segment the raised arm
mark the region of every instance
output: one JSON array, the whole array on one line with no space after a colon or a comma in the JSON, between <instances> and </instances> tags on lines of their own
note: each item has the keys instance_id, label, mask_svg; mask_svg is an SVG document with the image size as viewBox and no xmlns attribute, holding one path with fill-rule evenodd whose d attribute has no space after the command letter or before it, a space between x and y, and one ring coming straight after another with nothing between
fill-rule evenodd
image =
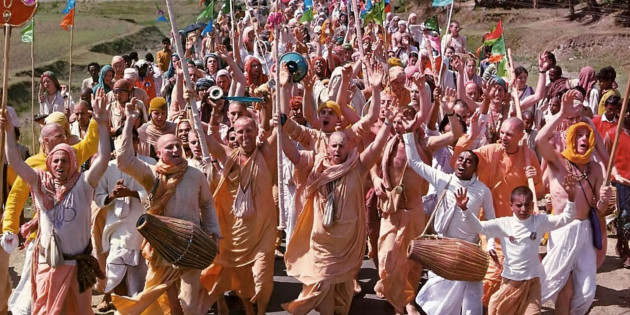
<instances>
[{"instance_id":1,"label":"raised arm","mask_svg":"<svg viewBox=\"0 0 630 315\"><path fill-rule=\"evenodd\" d=\"M521 110L525 110L535 105L539 101L547 94L546 79L546 72L549 70L550 64L545 58L543 58L544 53L539 56L538 64L539 66L539 75L537 85L534 94L528 96L521 101Z\"/></svg>"},{"instance_id":2,"label":"raised arm","mask_svg":"<svg viewBox=\"0 0 630 315\"><path fill-rule=\"evenodd\" d=\"M561 162L558 155L553 145L549 140L556 130L557 127L568 117L575 113L576 108L574 106L573 102L579 92L575 90L571 90L563 95L561 105L560 111L553 116L538 133L535 139L538 151L548 164L556 166Z\"/></svg>"},{"instance_id":3,"label":"raised arm","mask_svg":"<svg viewBox=\"0 0 630 315\"><path fill-rule=\"evenodd\" d=\"M139 118L140 112L130 103L126 103L126 120L122 135L122 144L117 150L116 160L118 168L123 172L128 174L134 178L146 191L150 191L152 189L154 182L154 176L150 167L144 162L139 159L135 156L135 151L133 147L133 139L132 132L135 120Z\"/></svg>"},{"instance_id":4,"label":"raised arm","mask_svg":"<svg viewBox=\"0 0 630 315\"><path fill-rule=\"evenodd\" d=\"M469 109L472 111L476 110L479 106L479 104L469 97L465 92L465 83L464 62L459 58L454 58L451 63L452 68L457 72L457 78L456 82L457 88L457 98L461 100L468 105Z\"/></svg>"},{"instance_id":5,"label":"raised arm","mask_svg":"<svg viewBox=\"0 0 630 315\"><path fill-rule=\"evenodd\" d=\"M319 130L321 126L320 120L318 119L316 111L317 107L313 93L313 87L317 79L313 71L313 67L311 62L309 60L309 68L306 77L302 81L304 89L303 108L303 114L305 118L312 128ZM288 113L288 111L283 111L284 114Z\"/></svg>"},{"instance_id":6,"label":"raised arm","mask_svg":"<svg viewBox=\"0 0 630 315\"><path fill-rule=\"evenodd\" d=\"M96 95L92 95L93 119L97 122L99 131L99 144L97 157L85 175L88 182L94 189L97 186L98 182L104 173L111 156L111 150L110 139L108 134L109 116L107 109L105 93L103 88L98 88Z\"/></svg>"},{"instance_id":7,"label":"raised arm","mask_svg":"<svg viewBox=\"0 0 630 315\"><path fill-rule=\"evenodd\" d=\"M372 67L371 72L369 79L370 86L372 87L372 98L371 105L367 114L365 118L371 122L375 122L378 118L380 110L381 102L381 88L382 82L384 75L384 71L381 65L377 63L375 67Z\"/></svg>"},{"instance_id":8,"label":"raised arm","mask_svg":"<svg viewBox=\"0 0 630 315\"><path fill-rule=\"evenodd\" d=\"M377 161L386 143L391 130L391 123L393 114L388 109L386 118L378 132L375 139L360 155L360 159L363 165L369 170Z\"/></svg>"},{"instance_id":9,"label":"raised arm","mask_svg":"<svg viewBox=\"0 0 630 315\"><path fill-rule=\"evenodd\" d=\"M405 143L405 150L407 158L408 165L419 175L429 182L431 185L436 186L440 180L448 180L448 175L425 164L421 159L418 153L418 150L416 142L416 134L413 132L409 132L402 135Z\"/></svg>"},{"instance_id":10,"label":"raised arm","mask_svg":"<svg viewBox=\"0 0 630 315\"><path fill-rule=\"evenodd\" d=\"M452 144L454 142L461 137L463 129L460 121L454 110L455 102L455 90L447 87L445 92L444 99L442 103L443 111L448 118L451 127L451 131L440 135L429 137L428 144L429 148L434 152L438 149Z\"/></svg>"},{"instance_id":11,"label":"raised arm","mask_svg":"<svg viewBox=\"0 0 630 315\"><path fill-rule=\"evenodd\" d=\"M2 113L0 116L0 128L4 129L6 135L5 152L8 162L18 176L19 176L27 183L32 186L36 185L38 180L38 176L35 170L25 163L22 159L20 155L13 125L10 119L6 113Z\"/></svg>"},{"instance_id":12,"label":"raised arm","mask_svg":"<svg viewBox=\"0 0 630 315\"><path fill-rule=\"evenodd\" d=\"M282 138L281 143L282 141L282 150L285 155L294 165L298 165L300 161L300 155L299 151L293 141L288 137L287 133L283 131L277 135ZM274 119L274 124L276 127L276 133L279 133L277 128L279 122L284 126L284 124L290 120L286 114L279 113Z\"/></svg>"},{"instance_id":13,"label":"raised arm","mask_svg":"<svg viewBox=\"0 0 630 315\"><path fill-rule=\"evenodd\" d=\"M225 61L229 65L232 75L233 83L236 83L242 86L246 86L246 79L244 74L241 69L238 65L236 61L228 55L227 50L224 45L217 45L216 52L221 59ZM238 54L240 57L240 53L238 50L234 50L235 59ZM244 90L242 89L237 89L237 91ZM242 96L241 94L237 94L237 96Z\"/></svg>"}]
</instances>

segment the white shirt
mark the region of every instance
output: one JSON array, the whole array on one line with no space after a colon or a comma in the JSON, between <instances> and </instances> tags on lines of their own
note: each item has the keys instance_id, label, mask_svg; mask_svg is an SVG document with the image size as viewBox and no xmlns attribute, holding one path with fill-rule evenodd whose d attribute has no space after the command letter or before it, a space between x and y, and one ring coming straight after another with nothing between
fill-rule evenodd
<instances>
[{"instance_id":1,"label":"white shirt","mask_svg":"<svg viewBox=\"0 0 630 315\"><path fill-rule=\"evenodd\" d=\"M462 212L467 224L476 231L489 237L497 237L501 238L501 245L505 256L503 264L503 268L502 277L513 280L519 281L532 279L537 277L544 278L544 270L539 258L538 252L541 239L545 233L559 228L569 223L573 220L576 211L574 202L566 202L565 210L560 215L548 216L544 214L536 215L532 215L528 218L524 220L520 220L514 215L510 217L504 217L482 222L479 221L476 216L469 214L469 211L457 211Z\"/></svg>"}]
</instances>

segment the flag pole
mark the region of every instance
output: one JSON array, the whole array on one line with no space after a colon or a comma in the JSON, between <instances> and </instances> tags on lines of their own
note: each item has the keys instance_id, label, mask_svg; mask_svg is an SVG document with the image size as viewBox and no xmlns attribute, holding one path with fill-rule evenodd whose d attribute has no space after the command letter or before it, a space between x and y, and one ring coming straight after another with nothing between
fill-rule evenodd
<instances>
[{"instance_id":1,"label":"flag pole","mask_svg":"<svg viewBox=\"0 0 630 315\"><path fill-rule=\"evenodd\" d=\"M36 144L35 125L34 117L35 113L34 106L35 108L35 85L34 62L34 33L35 35L34 28L34 16L33 21L32 39L30 44L31 70L31 90L32 94L31 105L31 121L32 143L32 152L37 152Z\"/></svg>"},{"instance_id":2,"label":"flag pole","mask_svg":"<svg viewBox=\"0 0 630 315\"><path fill-rule=\"evenodd\" d=\"M282 139L281 135L282 131L282 124L278 123L276 127L277 131L276 141L277 147L277 165L278 187L278 208L281 214L284 210L284 189L280 184L283 180L283 160ZM280 68L281 66L279 56L279 35L280 33L278 25L274 25L274 30L275 34L274 43L275 48L274 51L275 73L275 85L276 89L275 98L275 114L281 113L280 102L280 91L281 89L279 85Z\"/></svg>"},{"instance_id":3,"label":"flag pole","mask_svg":"<svg viewBox=\"0 0 630 315\"><path fill-rule=\"evenodd\" d=\"M8 76L9 58L10 40L12 27L7 22L4 26L5 31L5 35L4 52L3 50L4 58L2 84L3 91L2 96L2 106L0 114L5 115L6 111L8 92ZM0 130L0 161L4 161L5 134L4 130ZM0 178L4 178L4 167L0 167ZM0 196L4 196L4 185L0 185Z\"/></svg>"},{"instance_id":4,"label":"flag pole","mask_svg":"<svg viewBox=\"0 0 630 315\"><path fill-rule=\"evenodd\" d=\"M180 36L178 32L171 0L165 0L169 17L172 33L175 39L175 46L177 54L183 59L185 59ZM205 134L202 127L200 116L195 99L191 98L189 101L189 105L192 110L193 122L194 122L193 126L199 137ZM188 89L194 92L194 86L192 83L186 64L182 61L182 68L187 90ZM200 141L200 144L204 160L208 159L210 156L206 141Z\"/></svg>"},{"instance_id":5,"label":"flag pole","mask_svg":"<svg viewBox=\"0 0 630 315\"><path fill-rule=\"evenodd\" d=\"M73 38L74 22L73 20L73 25L70 25L70 37L69 58L69 70L68 87L67 94L68 92L68 97L66 97L64 102L65 106L66 112L70 114L67 115L71 115L70 110L70 98L72 94L71 92L72 74L72 60L73 42ZM75 10L75 15L76 13L76 8Z\"/></svg>"}]
</instances>

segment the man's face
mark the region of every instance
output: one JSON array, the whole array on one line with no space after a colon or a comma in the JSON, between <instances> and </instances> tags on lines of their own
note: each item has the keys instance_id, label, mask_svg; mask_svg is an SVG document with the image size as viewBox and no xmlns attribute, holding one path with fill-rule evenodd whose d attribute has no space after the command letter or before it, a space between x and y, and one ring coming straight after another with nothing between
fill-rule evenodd
<instances>
[{"instance_id":1,"label":"man's face","mask_svg":"<svg viewBox=\"0 0 630 315\"><path fill-rule=\"evenodd\" d=\"M500 103L504 101L506 93L502 86L501 86L497 84L495 87L496 88L491 89L490 96L493 103Z\"/></svg>"},{"instance_id":2,"label":"man's face","mask_svg":"<svg viewBox=\"0 0 630 315\"><path fill-rule=\"evenodd\" d=\"M406 31L406 25L404 24L399 24L399 32L401 33L405 33Z\"/></svg>"},{"instance_id":3,"label":"man's face","mask_svg":"<svg viewBox=\"0 0 630 315\"><path fill-rule=\"evenodd\" d=\"M226 96L230 86L230 81L228 77L224 75L217 77L216 84L216 85L222 89Z\"/></svg>"},{"instance_id":4,"label":"man's face","mask_svg":"<svg viewBox=\"0 0 630 315\"><path fill-rule=\"evenodd\" d=\"M471 77L475 74L476 66L476 64L474 60L470 59L468 59L466 63L466 67L465 70L468 76Z\"/></svg>"},{"instance_id":5,"label":"man's face","mask_svg":"<svg viewBox=\"0 0 630 315\"><path fill-rule=\"evenodd\" d=\"M251 63L250 72L252 76L252 77L256 78L260 76L262 72L262 68L260 62L255 61Z\"/></svg>"},{"instance_id":6,"label":"man's face","mask_svg":"<svg viewBox=\"0 0 630 315\"><path fill-rule=\"evenodd\" d=\"M197 135L195 131L187 133L187 137L188 145L192 153L194 158L201 158L202 156L201 144Z\"/></svg>"},{"instance_id":7,"label":"man's face","mask_svg":"<svg viewBox=\"0 0 630 315\"><path fill-rule=\"evenodd\" d=\"M601 90L607 90L612 88L612 80L605 79L601 79L597 81L599 81L599 85Z\"/></svg>"},{"instance_id":8,"label":"man's face","mask_svg":"<svg viewBox=\"0 0 630 315\"><path fill-rule=\"evenodd\" d=\"M227 136L228 142L228 146L233 149L235 149L239 147L239 143L238 142L236 133L234 131L230 131Z\"/></svg>"},{"instance_id":9,"label":"man's face","mask_svg":"<svg viewBox=\"0 0 630 315\"><path fill-rule=\"evenodd\" d=\"M533 126L533 118L528 116L529 117L523 117L524 129L528 131L532 131L531 130Z\"/></svg>"},{"instance_id":10,"label":"man's face","mask_svg":"<svg viewBox=\"0 0 630 315\"><path fill-rule=\"evenodd\" d=\"M470 122L470 117L472 114L468 107L460 104L457 104L454 108L455 113L462 119L467 126L469 126Z\"/></svg>"},{"instance_id":11,"label":"man's face","mask_svg":"<svg viewBox=\"0 0 630 315\"><path fill-rule=\"evenodd\" d=\"M445 55L447 59L451 59L454 54L454 50L450 48L447 48L445 51Z\"/></svg>"},{"instance_id":12,"label":"man's face","mask_svg":"<svg viewBox=\"0 0 630 315\"><path fill-rule=\"evenodd\" d=\"M420 93L418 89L414 84L410 90L410 93L412 102L419 103L420 97Z\"/></svg>"},{"instance_id":13,"label":"man's face","mask_svg":"<svg viewBox=\"0 0 630 315\"><path fill-rule=\"evenodd\" d=\"M140 77L145 77L147 73L148 69L148 65L146 64L144 65L143 66L138 68L138 73Z\"/></svg>"},{"instance_id":14,"label":"man's face","mask_svg":"<svg viewBox=\"0 0 630 315\"><path fill-rule=\"evenodd\" d=\"M392 126L394 130L395 133L401 135L405 133L405 128L403 124L404 118L402 113L397 113L393 121Z\"/></svg>"},{"instance_id":15,"label":"man's face","mask_svg":"<svg viewBox=\"0 0 630 315\"><path fill-rule=\"evenodd\" d=\"M129 91L119 88L117 88L113 90L114 95L118 103L123 105L126 104L127 101L129 101Z\"/></svg>"},{"instance_id":16,"label":"man's face","mask_svg":"<svg viewBox=\"0 0 630 315\"><path fill-rule=\"evenodd\" d=\"M553 82L560 78L560 76L558 72L555 68L551 68L548 72L549 72L549 78L551 82Z\"/></svg>"},{"instance_id":17,"label":"man's face","mask_svg":"<svg viewBox=\"0 0 630 315\"><path fill-rule=\"evenodd\" d=\"M397 94L400 93L404 89L404 85L406 80L404 77L399 77L401 78L395 78L397 79L391 81L390 84L392 91ZM400 104L403 105L408 105L406 104Z\"/></svg>"},{"instance_id":18,"label":"man's face","mask_svg":"<svg viewBox=\"0 0 630 315\"><path fill-rule=\"evenodd\" d=\"M165 111L159 110L153 110L150 115L151 115L151 119L156 126L162 126L165 122L167 117Z\"/></svg>"},{"instance_id":19,"label":"man's face","mask_svg":"<svg viewBox=\"0 0 630 315\"><path fill-rule=\"evenodd\" d=\"M52 169L49 170L56 179L62 182L66 181L69 177L70 165L70 159L67 153L63 151L58 151L53 154L52 159L51 165Z\"/></svg>"},{"instance_id":20,"label":"man's face","mask_svg":"<svg viewBox=\"0 0 630 315\"><path fill-rule=\"evenodd\" d=\"M465 92L468 97L476 101L479 97L479 94L477 86L473 84L467 84L465 87Z\"/></svg>"},{"instance_id":21,"label":"man's face","mask_svg":"<svg viewBox=\"0 0 630 315\"><path fill-rule=\"evenodd\" d=\"M328 108L322 108L319 112L319 117L322 126L321 129L324 132L330 132L334 131L339 121L339 117L337 115L332 109Z\"/></svg>"},{"instance_id":22,"label":"man's face","mask_svg":"<svg viewBox=\"0 0 630 315\"><path fill-rule=\"evenodd\" d=\"M510 121L505 121L502 125L500 131L500 142L504 150L508 153L514 153L518 148L518 143L524 134L521 132L517 134L515 128L514 124L509 122Z\"/></svg>"},{"instance_id":23,"label":"man's face","mask_svg":"<svg viewBox=\"0 0 630 315\"><path fill-rule=\"evenodd\" d=\"M78 105L74 107L74 113L80 126L86 128L89 124L91 116L89 112L87 107L83 105Z\"/></svg>"},{"instance_id":24,"label":"man's face","mask_svg":"<svg viewBox=\"0 0 630 315\"><path fill-rule=\"evenodd\" d=\"M334 134L330 136L327 153L331 163L334 165L339 165L346 161L350 150L346 137L344 137L338 134Z\"/></svg>"},{"instance_id":25,"label":"man's face","mask_svg":"<svg viewBox=\"0 0 630 315\"><path fill-rule=\"evenodd\" d=\"M463 151L458 157L455 163L455 174L459 179L464 180L470 180L475 172L477 171L477 167L476 160L472 154L467 151Z\"/></svg>"},{"instance_id":26,"label":"man's face","mask_svg":"<svg viewBox=\"0 0 630 315\"><path fill-rule=\"evenodd\" d=\"M559 97L552 97L552 98L549 105L550 107L550 112L555 115L557 113L560 111L561 101Z\"/></svg>"},{"instance_id":27,"label":"man's face","mask_svg":"<svg viewBox=\"0 0 630 315\"><path fill-rule=\"evenodd\" d=\"M162 45L164 50L170 50L170 43L167 42L163 42Z\"/></svg>"},{"instance_id":28,"label":"man's face","mask_svg":"<svg viewBox=\"0 0 630 315\"><path fill-rule=\"evenodd\" d=\"M247 152L251 152L255 149L256 145L256 138L258 134L258 129L255 123L252 119L241 119L235 122L234 128L239 146L243 148Z\"/></svg>"},{"instance_id":29,"label":"man's face","mask_svg":"<svg viewBox=\"0 0 630 315\"><path fill-rule=\"evenodd\" d=\"M321 76L323 76L325 72L325 68L324 61L319 59L314 62L314 67L316 75Z\"/></svg>"},{"instance_id":30,"label":"man's face","mask_svg":"<svg viewBox=\"0 0 630 315\"><path fill-rule=\"evenodd\" d=\"M233 102L229 104L228 109L228 117L230 120L233 125L239 117L248 116L247 114L247 110L242 106L238 103Z\"/></svg>"},{"instance_id":31,"label":"man's face","mask_svg":"<svg viewBox=\"0 0 630 315\"><path fill-rule=\"evenodd\" d=\"M589 143L590 131L586 128L579 128L576 132L575 142L575 147L578 154L584 154L588 151L589 147Z\"/></svg>"},{"instance_id":32,"label":"man's face","mask_svg":"<svg viewBox=\"0 0 630 315\"><path fill-rule=\"evenodd\" d=\"M211 58L207 58L206 67L209 71L212 74L216 73L218 70L219 63L217 59L210 57Z\"/></svg>"},{"instance_id":33,"label":"man's face","mask_svg":"<svg viewBox=\"0 0 630 315\"><path fill-rule=\"evenodd\" d=\"M185 148L186 146L187 148L189 141L189 133L192 129L191 125L187 122L183 122L179 124L179 127L177 132L177 136L180 140Z\"/></svg>"},{"instance_id":34,"label":"man's face","mask_svg":"<svg viewBox=\"0 0 630 315\"><path fill-rule=\"evenodd\" d=\"M93 65L88 68L88 71L91 77L94 78L98 79L99 73L99 68Z\"/></svg>"},{"instance_id":35,"label":"man's face","mask_svg":"<svg viewBox=\"0 0 630 315\"><path fill-rule=\"evenodd\" d=\"M619 115L620 109L621 108L617 106L609 103L607 103L605 107L605 115L606 115L608 119L612 119L618 115Z\"/></svg>"},{"instance_id":36,"label":"man's face","mask_svg":"<svg viewBox=\"0 0 630 315\"><path fill-rule=\"evenodd\" d=\"M167 134L159 138L158 141L157 157L164 163L168 165L178 165L183 162L182 146L179 140L176 136L171 134Z\"/></svg>"},{"instance_id":37,"label":"man's face","mask_svg":"<svg viewBox=\"0 0 630 315\"><path fill-rule=\"evenodd\" d=\"M534 204L531 198L526 196L516 194L512 199L510 203L512 211L518 219L523 220L527 219L531 216L533 212Z\"/></svg>"},{"instance_id":38,"label":"man's face","mask_svg":"<svg viewBox=\"0 0 630 315\"><path fill-rule=\"evenodd\" d=\"M302 108L302 104L298 102L294 102L296 103L292 103L290 107L289 118L293 119L295 122L301 125L306 125L306 120L304 116L303 115Z\"/></svg>"},{"instance_id":39,"label":"man's face","mask_svg":"<svg viewBox=\"0 0 630 315\"><path fill-rule=\"evenodd\" d=\"M66 134L63 128L59 127L54 130L48 137L43 138L43 141L47 152L49 152L57 145L61 143L66 143Z\"/></svg>"}]
</instances>

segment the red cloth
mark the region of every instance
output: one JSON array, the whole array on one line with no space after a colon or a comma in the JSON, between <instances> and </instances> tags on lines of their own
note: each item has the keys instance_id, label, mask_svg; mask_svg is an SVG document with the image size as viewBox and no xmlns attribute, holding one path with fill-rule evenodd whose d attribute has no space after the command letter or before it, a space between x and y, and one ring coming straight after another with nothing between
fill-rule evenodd
<instances>
[{"instance_id":1,"label":"red cloth","mask_svg":"<svg viewBox=\"0 0 630 315\"><path fill-rule=\"evenodd\" d=\"M618 145L617 150L617 154L615 155L614 164L618 171L620 175L627 179L630 179L630 163L627 162L630 160L630 136L622 129L620 136ZM609 130L607 135L610 139L612 144L613 141L614 143L616 130L614 129Z\"/></svg>"},{"instance_id":2,"label":"red cloth","mask_svg":"<svg viewBox=\"0 0 630 315\"><path fill-rule=\"evenodd\" d=\"M613 122L605 121L602 120L602 115L596 115L592 120L594 125L596 129L602 137L606 137L604 136L612 129L616 129L617 125L617 122ZM612 136L614 137L614 132Z\"/></svg>"},{"instance_id":3,"label":"red cloth","mask_svg":"<svg viewBox=\"0 0 630 315\"><path fill-rule=\"evenodd\" d=\"M136 80L135 86L144 90L148 94L149 98L149 102L154 98L158 95L157 94L154 79L152 76L147 76L143 78L139 78L137 82Z\"/></svg>"}]
</instances>

